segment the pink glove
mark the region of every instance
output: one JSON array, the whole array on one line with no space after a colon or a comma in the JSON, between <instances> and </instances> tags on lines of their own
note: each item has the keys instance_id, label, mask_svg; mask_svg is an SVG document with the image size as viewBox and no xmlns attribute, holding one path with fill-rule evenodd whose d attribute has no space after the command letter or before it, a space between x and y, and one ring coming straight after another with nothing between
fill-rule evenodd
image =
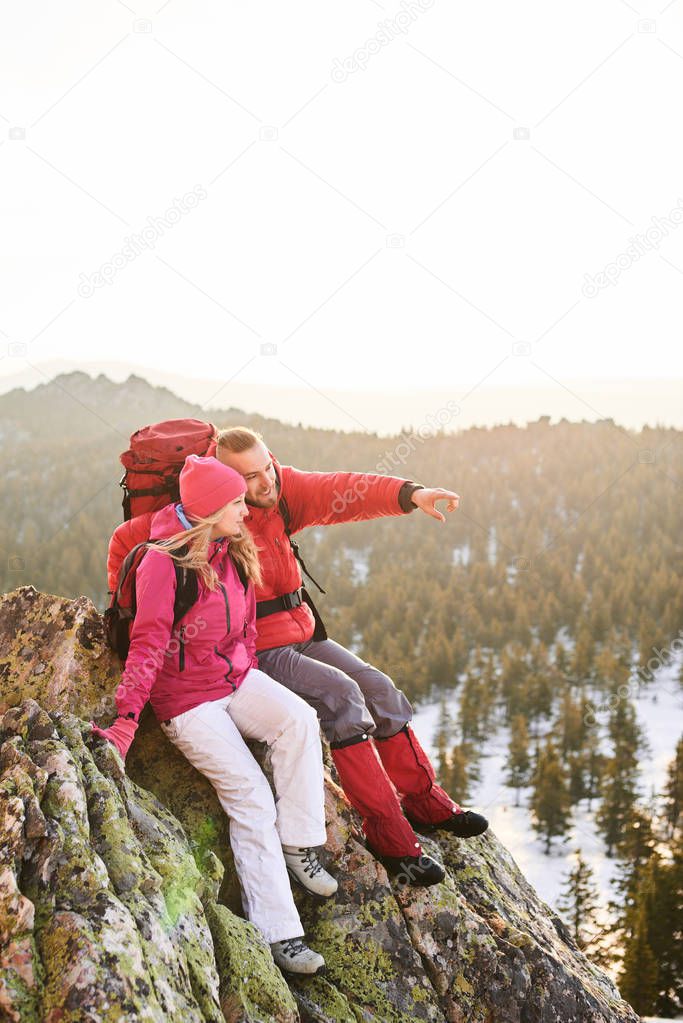
<instances>
[{"instance_id":1,"label":"pink glove","mask_svg":"<svg viewBox=\"0 0 683 1023\"><path fill-rule=\"evenodd\" d=\"M139 724L130 718L118 717L108 729L101 729L92 722L90 722L93 734L106 739L116 747L124 761Z\"/></svg>"}]
</instances>

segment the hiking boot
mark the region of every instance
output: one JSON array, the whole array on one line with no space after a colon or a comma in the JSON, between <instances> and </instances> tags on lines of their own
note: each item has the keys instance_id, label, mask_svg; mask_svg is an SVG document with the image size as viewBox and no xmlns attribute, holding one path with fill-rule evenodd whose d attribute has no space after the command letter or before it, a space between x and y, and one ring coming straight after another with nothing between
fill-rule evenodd
<instances>
[{"instance_id":1,"label":"hiking boot","mask_svg":"<svg viewBox=\"0 0 683 1023\"><path fill-rule=\"evenodd\" d=\"M338 888L338 883L323 867L320 863L315 849L311 847L301 848L289 846L283 846L283 854L289 874L304 888L309 892L322 898L327 898L335 894Z\"/></svg>"},{"instance_id":2,"label":"hiking boot","mask_svg":"<svg viewBox=\"0 0 683 1023\"><path fill-rule=\"evenodd\" d=\"M369 848L373 854L383 865L389 875L395 878L398 883L416 886L430 886L442 882L445 878L445 871L442 865L425 854L414 856L393 857L380 854Z\"/></svg>"},{"instance_id":3,"label":"hiking boot","mask_svg":"<svg viewBox=\"0 0 683 1023\"><path fill-rule=\"evenodd\" d=\"M455 812L443 821L435 823L420 822L411 817L409 819L414 828L423 833L431 833L435 831L445 831L458 837L465 838L474 837L484 833L489 825L488 820L482 815L470 810L462 810Z\"/></svg>"},{"instance_id":4,"label":"hiking boot","mask_svg":"<svg viewBox=\"0 0 683 1023\"><path fill-rule=\"evenodd\" d=\"M287 973L301 975L314 975L324 971L325 967L324 958L306 945L302 937L296 937L279 941L271 944L271 950L274 961L281 970Z\"/></svg>"}]
</instances>

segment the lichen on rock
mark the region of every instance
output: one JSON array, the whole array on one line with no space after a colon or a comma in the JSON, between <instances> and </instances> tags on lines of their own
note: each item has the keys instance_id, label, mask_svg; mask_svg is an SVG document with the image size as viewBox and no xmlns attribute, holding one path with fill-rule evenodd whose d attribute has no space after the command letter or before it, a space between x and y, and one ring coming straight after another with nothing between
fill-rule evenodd
<instances>
[{"instance_id":1,"label":"lichen on rock","mask_svg":"<svg viewBox=\"0 0 683 1023\"><path fill-rule=\"evenodd\" d=\"M145 714L125 766L113 746L92 736L88 719L109 724L121 666L104 642L101 617L86 598L71 602L24 587L0 599L0 936L0 1018L23 1023L83 1021L167 1021L185 1023L405 1023L421 1021L461 1023L636 1023L637 1018L606 975L576 948L559 918L541 901L492 832L465 842L448 836L424 838L425 850L445 862L447 880L429 889L399 886L365 849L357 817L330 776L326 777L327 844L320 856L340 881L337 896L320 904L299 889L294 892L309 942L326 956L327 974L312 979L286 980L274 965L267 943L243 917L239 886L229 845L228 823L212 788L164 737L150 711ZM253 747L268 773L263 748Z\"/></svg>"}]
</instances>

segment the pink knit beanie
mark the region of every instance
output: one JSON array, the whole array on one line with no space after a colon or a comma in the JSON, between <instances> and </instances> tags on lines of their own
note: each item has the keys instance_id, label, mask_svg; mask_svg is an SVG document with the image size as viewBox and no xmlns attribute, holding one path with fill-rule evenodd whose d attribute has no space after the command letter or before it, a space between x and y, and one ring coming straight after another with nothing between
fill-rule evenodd
<instances>
[{"instance_id":1,"label":"pink knit beanie","mask_svg":"<svg viewBox=\"0 0 683 1023\"><path fill-rule=\"evenodd\" d=\"M209 516L246 492L246 483L240 474L214 457L201 457L191 453L186 459L179 478L180 496L185 514L195 518Z\"/></svg>"}]
</instances>

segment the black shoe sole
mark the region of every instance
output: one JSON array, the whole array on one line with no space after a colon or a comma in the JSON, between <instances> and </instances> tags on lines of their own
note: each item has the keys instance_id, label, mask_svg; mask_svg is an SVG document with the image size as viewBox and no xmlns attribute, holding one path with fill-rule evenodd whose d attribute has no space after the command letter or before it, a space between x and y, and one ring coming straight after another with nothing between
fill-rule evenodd
<instances>
[{"instance_id":1,"label":"black shoe sole","mask_svg":"<svg viewBox=\"0 0 683 1023\"><path fill-rule=\"evenodd\" d=\"M412 876L411 869L421 869L415 864L404 865L405 861L401 858L389 857L384 856L372 848L366 840L366 847L376 860L382 864L390 878L396 878L405 873L409 879L407 883L412 887L429 887L443 882L447 874L442 866L433 861L435 867L438 867L439 876L426 877Z\"/></svg>"},{"instance_id":2,"label":"black shoe sole","mask_svg":"<svg viewBox=\"0 0 683 1023\"><path fill-rule=\"evenodd\" d=\"M415 830L423 834L433 834L440 832L452 835L455 837L464 839L468 838L477 837L485 833L489 827L489 822L486 820L486 826L469 832L460 833L448 825L456 820L459 815L455 815L440 824L421 822L413 818L406 815L407 820Z\"/></svg>"}]
</instances>

